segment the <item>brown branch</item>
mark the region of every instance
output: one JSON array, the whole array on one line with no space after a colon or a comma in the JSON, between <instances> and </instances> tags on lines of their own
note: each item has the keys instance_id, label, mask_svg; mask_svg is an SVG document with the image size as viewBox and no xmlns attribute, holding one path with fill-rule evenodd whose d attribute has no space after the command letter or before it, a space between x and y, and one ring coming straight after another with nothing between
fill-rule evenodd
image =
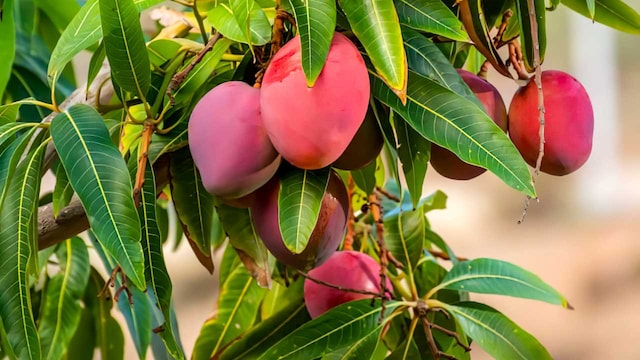
<instances>
[{"instance_id":1,"label":"brown branch","mask_svg":"<svg viewBox=\"0 0 640 360\"><path fill-rule=\"evenodd\" d=\"M400 198L389 192L383 188L378 186L376 186L375 190L389 199L395 202L401 203L399 202L401 202Z\"/></svg>"},{"instance_id":2,"label":"brown branch","mask_svg":"<svg viewBox=\"0 0 640 360\"><path fill-rule=\"evenodd\" d=\"M347 224L347 231L344 239L343 246L343 250L348 251L353 250L353 246L355 230L355 218L352 205L355 187L355 183L351 174L349 176L347 189L349 202L349 206Z\"/></svg>"},{"instance_id":3,"label":"brown branch","mask_svg":"<svg viewBox=\"0 0 640 360\"><path fill-rule=\"evenodd\" d=\"M431 255L437 258L439 258L445 260L451 260L451 257L446 253L441 251L433 250L428 250ZM456 258L460 261L464 261L468 260L467 258L463 257L458 257Z\"/></svg>"},{"instance_id":4,"label":"brown branch","mask_svg":"<svg viewBox=\"0 0 640 360\"><path fill-rule=\"evenodd\" d=\"M133 189L133 197L136 208L138 207L140 202L140 195L145 179L145 174L148 158L148 150L151 142L152 136L156 129L156 126L154 122L147 120L144 123L141 139L138 160L138 166Z\"/></svg>"}]
</instances>

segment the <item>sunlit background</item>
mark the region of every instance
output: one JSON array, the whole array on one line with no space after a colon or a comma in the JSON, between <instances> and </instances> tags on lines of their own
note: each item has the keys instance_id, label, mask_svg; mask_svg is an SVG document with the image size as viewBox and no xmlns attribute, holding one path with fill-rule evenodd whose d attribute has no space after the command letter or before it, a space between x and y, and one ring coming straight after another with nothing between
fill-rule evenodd
<instances>
[{"instance_id":1,"label":"sunlit background","mask_svg":"<svg viewBox=\"0 0 640 360\"><path fill-rule=\"evenodd\" d=\"M486 302L503 312L539 339L557 360L640 359L640 310L640 187L640 110L640 67L638 63L640 52L640 38L619 33L572 13L561 6L557 11L548 13L547 24L548 47L544 69L558 69L571 73L582 82L590 95L596 115L592 157L579 171L564 177L541 175L535 183L541 202L531 204L524 224L516 224L523 211L524 197L489 173L467 182L448 180L429 169L425 186L426 193L441 189L449 195L448 209L430 213L431 226L451 245L458 255L470 258L491 257L515 263L537 274L564 294L576 310L570 311L543 303L518 299L474 295L472 299ZM167 263L174 287L174 299L183 345L189 356L203 321L213 313L216 301L217 273L210 275L198 264L186 243L175 254L167 253ZM492 73L488 77L500 90L508 106L518 84ZM127 359L138 357L126 331ZM479 348L473 347L473 359L490 359ZM78 79L86 78L82 64L78 62ZM629 1L635 9L640 9L640 0Z\"/></svg>"}]
</instances>

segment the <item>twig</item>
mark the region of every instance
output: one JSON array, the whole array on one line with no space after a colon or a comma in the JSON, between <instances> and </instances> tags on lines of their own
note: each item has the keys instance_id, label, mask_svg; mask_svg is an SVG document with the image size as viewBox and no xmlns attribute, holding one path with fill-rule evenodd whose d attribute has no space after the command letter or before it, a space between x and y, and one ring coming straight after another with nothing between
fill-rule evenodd
<instances>
[{"instance_id":1,"label":"twig","mask_svg":"<svg viewBox=\"0 0 640 360\"><path fill-rule=\"evenodd\" d=\"M133 197L135 206L139 208L140 200L140 195L145 179L145 172L148 159L148 151L156 126L153 121L145 120L142 132L138 160L138 165L133 190Z\"/></svg>"},{"instance_id":2,"label":"twig","mask_svg":"<svg viewBox=\"0 0 640 360\"><path fill-rule=\"evenodd\" d=\"M376 186L376 191L381 192L379 193L383 195L392 201L400 203L401 202L400 198L399 198L393 194L392 194L382 187Z\"/></svg>"},{"instance_id":3,"label":"twig","mask_svg":"<svg viewBox=\"0 0 640 360\"><path fill-rule=\"evenodd\" d=\"M502 18L501 23L498 29L498 31L495 37L493 38L494 42L494 47L499 48L505 44L505 43L502 38L508 26L509 21L513 14L512 10L508 9L503 15Z\"/></svg>"},{"instance_id":4,"label":"twig","mask_svg":"<svg viewBox=\"0 0 640 360\"><path fill-rule=\"evenodd\" d=\"M355 217L353 211L353 206L352 206L355 187L355 183L351 174L349 176L347 190L349 202L348 216L347 223L347 232L344 239L343 246L343 250L348 251L353 250L353 246L355 230Z\"/></svg>"},{"instance_id":5,"label":"twig","mask_svg":"<svg viewBox=\"0 0 640 360\"><path fill-rule=\"evenodd\" d=\"M451 257L446 253L441 251L433 250L428 250L428 251L432 256L445 260L451 260ZM468 260L467 258L463 257L458 257L456 258L460 261L464 261Z\"/></svg>"},{"instance_id":6,"label":"twig","mask_svg":"<svg viewBox=\"0 0 640 360\"><path fill-rule=\"evenodd\" d=\"M535 74L534 79L537 90L538 98L539 128L539 149L533 176L532 175L532 180L535 184L536 179L539 174L544 155L545 135L545 116L544 97L542 85L542 75L540 54L538 32L538 25L536 17L534 0L527 0L529 9L529 17L531 25L531 32L533 44L534 62ZM519 225L524 222L530 202L531 198L528 194L525 199L525 203L521 218L518 222Z\"/></svg>"},{"instance_id":7,"label":"twig","mask_svg":"<svg viewBox=\"0 0 640 360\"><path fill-rule=\"evenodd\" d=\"M174 102L173 91L177 89L184 82L186 78L196 65L201 62L206 53L212 50L215 43L223 36L218 32L213 35L205 45L201 51L195 56L193 60L186 68L179 72L174 75L168 87L167 88L166 93L170 100L171 104L175 103Z\"/></svg>"},{"instance_id":8,"label":"twig","mask_svg":"<svg viewBox=\"0 0 640 360\"><path fill-rule=\"evenodd\" d=\"M193 0L193 4L191 7L194 14L194 16L198 24L199 29L204 43L207 43L209 39L205 29L204 28L204 24L203 19L198 10L197 5L197 0Z\"/></svg>"},{"instance_id":9,"label":"twig","mask_svg":"<svg viewBox=\"0 0 640 360\"><path fill-rule=\"evenodd\" d=\"M521 47L519 42L515 39L508 43L509 57L509 62L517 73L520 80L528 80L529 77L523 66L524 65L523 60Z\"/></svg>"},{"instance_id":10,"label":"twig","mask_svg":"<svg viewBox=\"0 0 640 360\"><path fill-rule=\"evenodd\" d=\"M298 270L297 269L297 273L309 280L321 285L347 292L373 296L375 298L385 298L385 296L379 293L363 290L354 289L341 286L333 284L317 279L302 271Z\"/></svg>"},{"instance_id":11,"label":"twig","mask_svg":"<svg viewBox=\"0 0 640 360\"><path fill-rule=\"evenodd\" d=\"M469 346L464 344L459 336L457 332L447 329L441 326L434 323L430 323L430 326L434 329L439 331L450 337L453 337L456 341L457 344L461 347L467 352L471 351L472 350Z\"/></svg>"},{"instance_id":12,"label":"twig","mask_svg":"<svg viewBox=\"0 0 640 360\"><path fill-rule=\"evenodd\" d=\"M384 242L384 234L383 211L380 204L381 202L379 192L374 191L369 197L370 208L376 229L376 241L379 247L380 269L380 289L382 294L389 292L386 285L387 279L387 273L386 275L389 259L389 254ZM382 309L380 315L379 322L381 322L384 317L385 307L385 298L383 295L381 305Z\"/></svg>"},{"instance_id":13,"label":"twig","mask_svg":"<svg viewBox=\"0 0 640 360\"><path fill-rule=\"evenodd\" d=\"M110 277L108 278L100 292L98 293L98 297L104 297L108 299L110 295L106 295L110 293L108 289L110 287L114 287L117 281L117 275L120 274L122 279L121 283L122 283L116 291L113 297L114 301L117 302L122 292L126 293L130 304L133 304L133 300L132 295L126 283L126 276L123 271L118 264L112 271Z\"/></svg>"}]
</instances>

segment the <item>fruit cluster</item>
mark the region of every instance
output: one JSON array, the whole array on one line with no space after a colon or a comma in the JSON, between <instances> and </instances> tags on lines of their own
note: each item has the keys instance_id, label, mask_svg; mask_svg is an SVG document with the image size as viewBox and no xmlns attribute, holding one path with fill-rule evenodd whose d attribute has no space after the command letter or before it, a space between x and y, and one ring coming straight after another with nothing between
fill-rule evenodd
<instances>
[{"instance_id":1,"label":"fruit cluster","mask_svg":"<svg viewBox=\"0 0 640 360\"><path fill-rule=\"evenodd\" d=\"M540 171L559 176L570 174L580 168L588 159L592 146L594 117L591 102L585 89L577 80L568 74L560 71L551 70L542 72L541 80L544 97L544 153ZM487 114L503 131L507 132L513 143L528 164L535 168L539 154L540 146L538 99L538 89L533 79L515 93L511 102L508 114L503 100L497 89L487 81L465 70L458 70L461 77L481 102ZM465 180L471 179L483 173L485 169L465 163L448 150L433 144L430 163L439 174L452 179Z\"/></svg>"},{"instance_id":2,"label":"fruit cluster","mask_svg":"<svg viewBox=\"0 0 640 360\"><path fill-rule=\"evenodd\" d=\"M301 46L299 37L294 38L278 51L267 67L259 89L239 81L226 82L209 91L195 106L189 122L189 141L191 154L207 190L228 205L250 208L255 228L269 250L281 263L296 269L307 271L316 279L344 287L380 293L380 265L366 254L349 251L336 252L344 236L350 207L348 194L343 181L332 170L322 199L318 218L305 250L294 254L284 243L279 225L278 199L281 188L281 175L292 167L280 165L285 162L301 169L314 170L330 166L346 170L359 169L371 163L381 151L383 138L374 115L369 110L370 87L367 68L356 46L344 35L335 32L324 68L312 88L308 87L301 63ZM547 71L541 76L545 95L546 119L545 154L541 170L556 175L564 175L576 170L585 162L590 152L593 127L593 114L586 90L574 79L561 71ZM495 87L483 79L467 71L459 70L459 74L482 103L486 112L503 131L507 132L528 163L534 166L538 155L538 94L533 80L515 94L509 112ZM314 318L337 304L367 296L335 289L307 280L305 284L305 296L310 314ZM478 176L486 170L463 162L449 150L433 145L430 163L441 174L452 179L468 179Z\"/></svg>"}]
</instances>

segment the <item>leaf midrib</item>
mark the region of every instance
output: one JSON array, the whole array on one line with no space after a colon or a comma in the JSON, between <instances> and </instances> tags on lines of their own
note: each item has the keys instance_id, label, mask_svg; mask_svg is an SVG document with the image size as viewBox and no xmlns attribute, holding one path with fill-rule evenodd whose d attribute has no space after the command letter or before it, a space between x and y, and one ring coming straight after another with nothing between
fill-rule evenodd
<instances>
[{"instance_id":1,"label":"leaf midrib","mask_svg":"<svg viewBox=\"0 0 640 360\"><path fill-rule=\"evenodd\" d=\"M65 113L69 119L69 123L73 128L77 136L79 141L85 152L86 156L90 163L93 174L98 185L98 188L113 228L119 242L123 249L126 249L122 236L113 215L110 204L107 200L102 182L97 172L93 157L87 146L86 142L77 126L75 120L68 110ZM124 251L125 257L135 271L133 266L133 262L127 251ZM137 276L137 274L133 273Z\"/></svg>"}]
</instances>

